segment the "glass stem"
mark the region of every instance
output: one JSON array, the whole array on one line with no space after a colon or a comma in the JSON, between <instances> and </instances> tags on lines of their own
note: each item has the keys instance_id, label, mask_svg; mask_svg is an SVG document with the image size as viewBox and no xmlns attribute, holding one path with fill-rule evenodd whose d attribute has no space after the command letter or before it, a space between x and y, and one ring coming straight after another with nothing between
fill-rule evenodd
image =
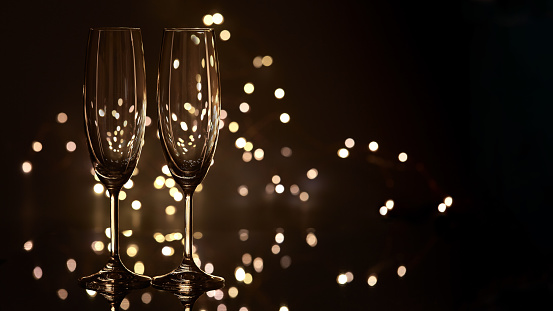
<instances>
[{"instance_id":1,"label":"glass stem","mask_svg":"<svg viewBox=\"0 0 553 311\"><path fill-rule=\"evenodd\" d=\"M111 258L119 258L119 195L120 189L114 189L109 191L110 195L111 207L110 217L111 245Z\"/></svg>"},{"instance_id":2,"label":"glass stem","mask_svg":"<svg viewBox=\"0 0 553 311\"><path fill-rule=\"evenodd\" d=\"M185 227L184 232L185 230L184 237L184 260L192 260L192 250L193 240L192 217L192 194L188 192L185 196L185 203L184 218L185 216L184 223Z\"/></svg>"}]
</instances>

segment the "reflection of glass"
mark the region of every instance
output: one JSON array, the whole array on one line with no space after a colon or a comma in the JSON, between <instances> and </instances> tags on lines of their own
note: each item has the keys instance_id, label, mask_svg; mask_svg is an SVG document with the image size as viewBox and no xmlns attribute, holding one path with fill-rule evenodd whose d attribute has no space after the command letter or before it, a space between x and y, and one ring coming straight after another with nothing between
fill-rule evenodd
<instances>
[{"instance_id":1,"label":"reflection of glass","mask_svg":"<svg viewBox=\"0 0 553 311\"><path fill-rule=\"evenodd\" d=\"M124 266L119 257L119 193L121 188L130 177L138 161L143 143L145 124L146 95L144 58L140 28L99 28L90 30L88 45L84 93L84 106L86 133L90 156L97 176L109 191L111 206L111 257L105 267L97 273L80 279L80 285L88 289L108 291L120 288L140 288L149 286L150 278L133 273Z\"/></svg>"},{"instance_id":2,"label":"reflection of glass","mask_svg":"<svg viewBox=\"0 0 553 311\"><path fill-rule=\"evenodd\" d=\"M158 78L158 95L159 131L163 149L169 169L175 180L183 190L185 198L185 214L184 259L179 267L166 275L155 277L152 282L153 286L162 289L189 293L220 288L224 285L224 279L206 274L195 265L192 256L192 197L195 190L205 176L211 164L218 137L221 96L220 92L218 63L216 53L213 29L167 29L164 31Z\"/></svg>"}]
</instances>

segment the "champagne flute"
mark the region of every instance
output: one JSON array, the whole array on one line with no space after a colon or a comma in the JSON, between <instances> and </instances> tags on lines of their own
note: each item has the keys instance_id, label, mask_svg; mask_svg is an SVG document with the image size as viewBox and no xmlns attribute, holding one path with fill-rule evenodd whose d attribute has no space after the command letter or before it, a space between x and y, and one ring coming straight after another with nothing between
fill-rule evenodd
<instances>
[{"instance_id":1,"label":"champagne flute","mask_svg":"<svg viewBox=\"0 0 553 311\"><path fill-rule=\"evenodd\" d=\"M159 134L167 164L174 179L183 190L185 201L184 259L178 268L167 274L153 278L152 285L157 288L186 293L192 293L220 288L224 286L224 279L207 274L197 267L192 256L193 231L192 226L192 197L196 188L204 178L211 165L218 137L221 99L218 62L216 52L214 30L205 28L173 28L164 30L158 77L158 92Z\"/></svg>"},{"instance_id":2,"label":"champagne flute","mask_svg":"<svg viewBox=\"0 0 553 311\"><path fill-rule=\"evenodd\" d=\"M119 259L119 195L121 188L131 176L138 161L144 141L146 101L146 92L145 69L141 33L139 28L95 28L90 30L87 52L84 92L84 109L85 127L90 157L97 176L109 192L111 204L111 256L106 266L97 273L79 279L80 285L86 288L105 291L149 287L150 278L130 272Z\"/></svg>"}]
</instances>

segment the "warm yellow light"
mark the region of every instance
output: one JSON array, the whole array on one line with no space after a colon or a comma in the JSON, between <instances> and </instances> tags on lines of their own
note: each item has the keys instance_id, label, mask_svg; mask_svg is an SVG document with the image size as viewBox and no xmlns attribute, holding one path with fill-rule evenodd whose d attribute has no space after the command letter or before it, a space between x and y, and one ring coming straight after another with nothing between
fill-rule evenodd
<instances>
[{"instance_id":1,"label":"warm yellow light","mask_svg":"<svg viewBox=\"0 0 553 311\"><path fill-rule=\"evenodd\" d=\"M444 200L444 204L448 207L450 207L452 205L453 201L452 197L450 196L446 197Z\"/></svg>"},{"instance_id":2,"label":"warm yellow light","mask_svg":"<svg viewBox=\"0 0 553 311\"><path fill-rule=\"evenodd\" d=\"M61 124L65 123L68 120L68 116L64 113L62 112L57 115L57 122Z\"/></svg>"},{"instance_id":3,"label":"warm yellow light","mask_svg":"<svg viewBox=\"0 0 553 311\"><path fill-rule=\"evenodd\" d=\"M389 208L389 210L393 209L394 205L394 201L390 199L391 200L387 200L385 204L388 210Z\"/></svg>"},{"instance_id":4,"label":"warm yellow light","mask_svg":"<svg viewBox=\"0 0 553 311\"><path fill-rule=\"evenodd\" d=\"M119 193L119 200L123 201L124 200L125 200L127 196L125 191L121 190Z\"/></svg>"},{"instance_id":5,"label":"warm yellow light","mask_svg":"<svg viewBox=\"0 0 553 311\"><path fill-rule=\"evenodd\" d=\"M68 141L66 145L65 143L65 149L67 149L67 151L71 152L75 151L76 148L77 150L77 144L73 143L75 142L69 141Z\"/></svg>"},{"instance_id":6,"label":"warm yellow light","mask_svg":"<svg viewBox=\"0 0 553 311\"><path fill-rule=\"evenodd\" d=\"M87 294L91 297L95 297L97 293L96 291L88 289L85 290Z\"/></svg>"},{"instance_id":7,"label":"warm yellow light","mask_svg":"<svg viewBox=\"0 0 553 311\"><path fill-rule=\"evenodd\" d=\"M30 162L29 161L25 161L22 165L22 169L24 173L28 173L31 172L32 168L32 166Z\"/></svg>"},{"instance_id":8,"label":"warm yellow light","mask_svg":"<svg viewBox=\"0 0 553 311\"><path fill-rule=\"evenodd\" d=\"M62 300L64 300L68 297L68 293L67 290L63 289L59 289L57 292L58 297Z\"/></svg>"},{"instance_id":9,"label":"warm yellow light","mask_svg":"<svg viewBox=\"0 0 553 311\"><path fill-rule=\"evenodd\" d=\"M279 311L289 311L288 307L286 306L281 306L279 309Z\"/></svg>"},{"instance_id":10,"label":"warm yellow light","mask_svg":"<svg viewBox=\"0 0 553 311\"><path fill-rule=\"evenodd\" d=\"M301 192L299 196L300 200L304 202L306 202L309 198L309 194L306 192Z\"/></svg>"},{"instance_id":11,"label":"warm yellow light","mask_svg":"<svg viewBox=\"0 0 553 311\"><path fill-rule=\"evenodd\" d=\"M131 204L132 209L137 210L139 210L141 207L141 202L138 200L134 200Z\"/></svg>"},{"instance_id":12,"label":"warm yellow light","mask_svg":"<svg viewBox=\"0 0 553 311\"><path fill-rule=\"evenodd\" d=\"M129 237L132 236L133 232L133 231L129 229L130 230L123 230L122 233L125 237Z\"/></svg>"},{"instance_id":13,"label":"warm yellow light","mask_svg":"<svg viewBox=\"0 0 553 311\"><path fill-rule=\"evenodd\" d=\"M403 152L399 154L398 157L399 161L402 162L406 162L407 160L407 154L404 152Z\"/></svg>"},{"instance_id":14,"label":"warm yellow light","mask_svg":"<svg viewBox=\"0 0 553 311\"><path fill-rule=\"evenodd\" d=\"M274 92L274 96L278 99L282 99L284 97L285 93L283 89L281 88L277 88Z\"/></svg>"},{"instance_id":15,"label":"warm yellow light","mask_svg":"<svg viewBox=\"0 0 553 311\"><path fill-rule=\"evenodd\" d=\"M25 242L23 247L24 249L24 250L28 251L32 250L33 246L33 242L34 241L30 240L26 242Z\"/></svg>"},{"instance_id":16,"label":"warm yellow light","mask_svg":"<svg viewBox=\"0 0 553 311\"><path fill-rule=\"evenodd\" d=\"M132 245L129 245L126 252L129 257L133 257L137 255L138 251L138 246L134 244L130 244Z\"/></svg>"},{"instance_id":17,"label":"warm yellow light","mask_svg":"<svg viewBox=\"0 0 553 311\"><path fill-rule=\"evenodd\" d=\"M203 184L199 184L196 189L195 192L198 193L202 191L203 189Z\"/></svg>"},{"instance_id":18,"label":"warm yellow light","mask_svg":"<svg viewBox=\"0 0 553 311\"><path fill-rule=\"evenodd\" d=\"M174 253L174 249L172 247L168 246L164 246L162 249L162 254L165 256L172 256Z\"/></svg>"},{"instance_id":19,"label":"warm yellow light","mask_svg":"<svg viewBox=\"0 0 553 311\"><path fill-rule=\"evenodd\" d=\"M242 102L239 106L239 110L244 113L245 113L249 112L250 108L249 104L245 102Z\"/></svg>"},{"instance_id":20,"label":"warm yellow light","mask_svg":"<svg viewBox=\"0 0 553 311\"><path fill-rule=\"evenodd\" d=\"M310 169L307 173L307 177L310 179L315 179L318 175L318 170L314 168Z\"/></svg>"},{"instance_id":21,"label":"warm yellow light","mask_svg":"<svg viewBox=\"0 0 553 311\"><path fill-rule=\"evenodd\" d=\"M66 265L69 272L74 272L76 268L77 263L76 262L74 259L71 258L66 261Z\"/></svg>"},{"instance_id":22,"label":"warm yellow light","mask_svg":"<svg viewBox=\"0 0 553 311\"><path fill-rule=\"evenodd\" d=\"M32 143L32 147L33 151L38 152L40 152L41 151L43 146L42 145L40 142L36 141Z\"/></svg>"},{"instance_id":23,"label":"warm yellow light","mask_svg":"<svg viewBox=\"0 0 553 311\"><path fill-rule=\"evenodd\" d=\"M264 153L263 149L258 148L258 149L255 150L254 154L254 158L259 161L261 161L264 157Z\"/></svg>"},{"instance_id":24,"label":"warm yellow light","mask_svg":"<svg viewBox=\"0 0 553 311\"><path fill-rule=\"evenodd\" d=\"M145 270L145 266L144 265L141 261L137 261L134 266L134 272L138 274L144 274ZM144 303L149 303L149 301L147 302L144 301L144 297L143 295L142 299ZM150 299L151 301L151 297L150 295Z\"/></svg>"},{"instance_id":25,"label":"warm yellow light","mask_svg":"<svg viewBox=\"0 0 553 311\"><path fill-rule=\"evenodd\" d=\"M214 23L218 25L222 23L223 23L224 19L222 15L223 14L218 13L214 13L216 14L213 14L212 19L213 23Z\"/></svg>"},{"instance_id":26,"label":"warm yellow light","mask_svg":"<svg viewBox=\"0 0 553 311\"><path fill-rule=\"evenodd\" d=\"M245 272L243 268L241 267L237 267L235 270L235 276L236 280L240 282L245 280Z\"/></svg>"},{"instance_id":27,"label":"warm yellow light","mask_svg":"<svg viewBox=\"0 0 553 311\"><path fill-rule=\"evenodd\" d=\"M246 94L250 94L254 92L254 85L251 83L249 82L244 85L244 91Z\"/></svg>"},{"instance_id":28,"label":"warm yellow light","mask_svg":"<svg viewBox=\"0 0 553 311\"><path fill-rule=\"evenodd\" d=\"M174 215L176 211L176 208L174 206L170 205L166 207L165 212L168 215Z\"/></svg>"},{"instance_id":29,"label":"warm yellow light","mask_svg":"<svg viewBox=\"0 0 553 311\"><path fill-rule=\"evenodd\" d=\"M173 67L174 69L178 69L180 65L180 63L179 59L174 59L173 63Z\"/></svg>"},{"instance_id":30,"label":"warm yellow light","mask_svg":"<svg viewBox=\"0 0 553 311\"><path fill-rule=\"evenodd\" d=\"M241 185L238 189L238 193L242 196L247 196L248 194L248 187L245 185Z\"/></svg>"},{"instance_id":31,"label":"warm yellow light","mask_svg":"<svg viewBox=\"0 0 553 311\"><path fill-rule=\"evenodd\" d=\"M375 274L371 274L368 278L367 283L371 286L372 286L376 285L377 281L377 278Z\"/></svg>"},{"instance_id":32,"label":"warm yellow light","mask_svg":"<svg viewBox=\"0 0 553 311\"><path fill-rule=\"evenodd\" d=\"M263 64L262 63L262 57L260 56L256 56L253 60L253 64L255 68L261 68Z\"/></svg>"},{"instance_id":33,"label":"warm yellow light","mask_svg":"<svg viewBox=\"0 0 553 311\"><path fill-rule=\"evenodd\" d=\"M122 186L126 189L131 189L134 185L133 181L130 179Z\"/></svg>"},{"instance_id":34,"label":"warm yellow light","mask_svg":"<svg viewBox=\"0 0 553 311\"><path fill-rule=\"evenodd\" d=\"M167 178L165 181L165 185L167 188L171 188L175 186L175 180L172 178Z\"/></svg>"},{"instance_id":35,"label":"warm yellow light","mask_svg":"<svg viewBox=\"0 0 553 311\"><path fill-rule=\"evenodd\" d=\"M261 61L263 66L271 66L273 62L273 58L272 57L267 55L268 56L264 56Z\"/></svg>"},{"instance_id":36,"label":"warm yellow light","mask_svg":"<svg viewBox=\"0 0 553 311\"><path fill-rule=\"evenodd\" d=\"M347 158L349 155L349 151L347 149L343 148L342 148L340 149L339 149L337 153L340 158Z\"/></svg>"},{"instance_id":37,"label":"warm yellow light","mask_svg":"<svg viewBox=\"0 0 553 311\"><path fill-rule=\"evenodd\" d=\"M234 133L238 131L239 127L239 124L238 123L233 121L234 122L229 123L228 127L230 132Z\"/></svg>"},{"instance_id":38,"label":"warm yellow light","mask_svg":"<svg viewBox=\"0 0 553 311\"><path fill-rule=\"evenodd\" d=\"M317 245L317 239L314 233L310 232L311 233L308 233L306 237L306 241L309 246L314 247Z\"/></svg>"},{"instance_id":39,"label":"warm yellow light","mask_svg":"<svg viewBox=\"0 0 553 311\"><path fill-rule=\"evenodd\" d=\"M341 285L346 284L347 282L347 276L344 274L339 274L337 278L337 283Z\"/></svg>"},{"instance_id":40,"label":"warm yellow light","mask_svg":"<svg viewBox=\"0 0 553 311\"><path fill-rule=\"evenodd\" d=\"M385 206L381 206L383 207L380 207L379 212L382 216L385 216L387 214L388 210L389 209Z\"/></svg>"},{"instance_id":41,"label":"warm yellow light","mask_svg":"<svg viewBox=\"0 0 553 311\"><path fill-rule=\"evenodd\" d=\"M178 202L182 201L182 200L184 197L182 193L180 192L176 192L174 196L173 197L176 202Z\"/></svg>"},{"instance_id":42,"label":"warm yellow light","mask_svg":"<svg viewBox=\"0 0 553 311\"><path fill-rule=\"evenodd\" d=\"M271 181L275 184L277 184L281 182L281 179L279 175L274 175L273 177L272 175Z\"/></svg>"},{"instance_id":43,"label":"warm yellow light","mask_svg":"<svg viewBox=\"0 0 553 311\"><path fill-rule=\"evenodd\" d=\"M438 208L439 212L443 213L445 212L447 208L446 204L442 203L441 202L438 206Z\"/></svg>"},{"instance_id":44,"label":"warm yellow light","mask_svg":"<svg viewBox=\"0 0 553 311\"><path fill-rule=\"evenodd\" d=\"M246 140L245 138L241 137L239 138L235 141L235 146L240 149L245 147L243 146L245 146L247 141Z\"/></svg>"},{"instance_id":45,"label":"warm yellow light","mask_svg":"<svg viewBox=\"0 0 553 311\"><path fill-rule=\"evenodd\" d=\"M149 304L150 303L152 299L152 295L148 292L144 292L141 297L141 301L145 304ZM135 266L135 272L138 273L136 267L136 263ZM138 274L143 274L144 272L140 273Z\"/></svg>"},{"instance_id":46,"label":"warm yellow light","mask_svg":"<svg viewBox=\"0 0 553 311\"><path fill-rule=\"evenodd\" d=\"M203 237L203 233L198 231L193 233L193 238L196 239L201 239Z\"/></svg>"},{"instance_id":47,"label":"warm yellow light","mask_svg":"<svg viewBox=\"0 0 553 311\"><path fill-rule=\"evenodd\" d=\"M155 179L154 183L154 187L157 189L161 189L164 186L165 182L165 178L163 176L159 176Z\"/></svg>"},{"instance_id":48,"label":"warm yellow light","mask_svg":"<svg viewBox=\"0 0 553 311\"><path fill-rule=\"evenodd\" d=\"M377 142L373 141L368 145L369 150L373 152L377 151L379 147Z\"/></svg>"},{"instance_id":49,"label":"warm yellow light","mask_svg":"<svg viewBox=\"0 0 553 311\"><path fill-rule=\"evenodd\" d=\"M262 258L258 257L254 259L253 264L255 271L259 273L262 272L263 268L263 262Z\"/></svg>"},{"instance_id":50,"label":"warm yellow light","mask_svg":"<svg viewBox=\"0 0 553 311\"><path fill-rule=\"evenodd\" d=\"M156 241L156 242L161 243L163 243L165 240L165 236L162 234L158 232L155 232L153 236Z\"/></svg>"},{"instance_id":51,"label":"warm yellow light","mask_svg":"<svg viewBox=\"0 0 553 311\"><path fill-rule=\"evenodd\" d=\"M96 252L99 252L103 250L104 248L104 243L101 241L95 241L91 244L91 248Z\"/></svg>"},{"instance_id":52,"label":"warm yellow light","mask_svg":"<svg viewBox=\"0 0 553 311\"><path fill-rule=\"evenodd\" d=\"M169 192L170 196L174 198L175 194L179 192L178 188L174 187L173 187L171 188L170 188Z\"/></svg>"},{"instance_id":53,"label":"warm yellow light","mask_svg":"<svg viewBox=\"0 0 553 311\"><path fill-rule=\"evenodd\" d=\"M244 145L244 150L248 152L251 152L249 151L253 150L253 144L250 142L246 142L245 147Z\"/></svg>"},{"instance_id":54,"label":"warm yellow light","mask_svg":"<svg viewBox=\"0 0 553 311\"><path fill-rule=\"evenodd\" d=\"M248 253L244 253L242 257L242 261L245 266L249 266L252 262L252 256Z\"/></svg>"},{"instance_id":55,"label":"warm yellow light","mask_svg":"<svg viewBox=\"0 0 553 311\"><path fill-rule=\"evenodd\" d=\"M204 25L209 26L211 26L213 23L213 16L209 14L208 14L203 17L203 21Z\"/></svg>"},{"instance_id":56,"label":"warm yellow light","mask_svg":"<svg viewBox=\"0 0 553 311\"><path fill-rule=\"evenodd\" d=\"M104 186L101 184L100 183L96 183L93 188L94 192L97 194L102 194L104 191Z\"/></svg>"},{"instance_id":57,"label":"warm yellow light","mask_svg":"<svg viewBox=\"0 0 553 311\"><path fill-rule=\"evenodd\" d=\"M285 113L282 113L280 116L280 121L283 123L287 123L290 121L290 117L289 114Z\"/></svg>"},{"instance_id":58,"label":"warm yellow light","mask_svg":"<svg viewBox=\"0 0 553 311\"><path fill-rule=\"evenodd\" d=\"M406 273L406 267L402 265L398 267L397 272L397 273L399 277L403 277Z\"/></svg>"},{"instance_id":59,"label":"warm yellow light","mask_svg":"<svg viewBox=\"0 0 553 311\"><path fill-rule=\"evenodd\" d=\"M275 237L275 241L279 244L280 244L284 241L284 237L283 233L280 232L276 234Z\"/></svg>"},{"instance_id":60,"label":"warm yellow light","mask_svg":"<svg viewBox=\"0 0 553 311\"><path fill-rule=\"evenodd\" d=\"M253 281L253 277L250 273L246 273L244 279L244 283L247 284L251 284Z\"/></svg>"},{"instance_id":61,"label":"warm yellow light","mask_svg":"<svg viewBox=\"0 0 553 311\"><path fill-rule=\"evenodd\" d=\"M238 289L235 287L230 287L228 290L228 294L230 298L236 298L238 294Z\"/></svg>"},{"instance_id":62,"label":"warm yellow light","mask_svg":"<svg viewBox=\"0 0 553 311\"><path fill-rule=\"evenodd\" d=\"M230 31L226 30L224 30L220 32L220 39L223 41L228 41L230 39L231 35Z\"/></svg>"},{"instance_id":63,"label":"warm yellow light","mask_svg":"<svg viewBox=\"0 0 553 311\"><path fill-rule=\"evenodd\" d=\"M345 145L347 148L351 148L354 147L355 143L355 141L351 138L349 138L345 140Z\"/></svg>"}]
</instances>

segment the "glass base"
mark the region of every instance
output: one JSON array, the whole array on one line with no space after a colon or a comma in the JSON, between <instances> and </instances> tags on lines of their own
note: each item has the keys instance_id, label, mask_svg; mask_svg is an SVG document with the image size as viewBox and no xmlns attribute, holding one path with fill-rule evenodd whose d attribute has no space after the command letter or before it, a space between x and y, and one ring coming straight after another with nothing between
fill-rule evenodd
<instances>
[{"instance_id":1,"label":"glass base","mask_svg":"<svg viewBox=\"0 0 553 311\"><path fill-rule=\"evenodd\" d=\"M130 271L123 265L119 258L111 257L109 261L103 269L92 275L83 277L79 279L79 285L84 288L102 292L112 293L127 290L145 288L149 286L151 281L150 277L139 275Z\"/></svg>"},{"instance_id":2,"label":"glass base","mask_svg":"<svg viewBox=\"0 0 553 311\"><path fill-rule=\"evenodd\" d=\"M176 291L182 294L193 296L203 293L207 291L219 289L224 287L225 282L223 278L211 275L204 272L196 266L192 259L184 259L180 266L176 269L169 273L161 276L154 277L152 280L152 286L159 289L170 291Z\"/></svg>"}]
</instances>

